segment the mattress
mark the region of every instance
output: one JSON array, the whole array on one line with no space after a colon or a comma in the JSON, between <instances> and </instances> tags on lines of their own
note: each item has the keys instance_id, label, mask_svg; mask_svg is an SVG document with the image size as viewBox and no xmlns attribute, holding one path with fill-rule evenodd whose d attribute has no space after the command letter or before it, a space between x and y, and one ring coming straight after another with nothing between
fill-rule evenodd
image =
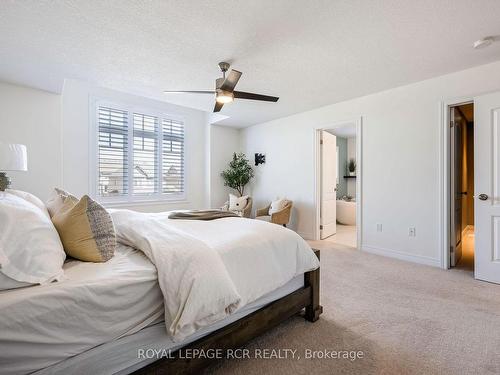
<instances>
[{"instance_id":1,"label":"mattress","mask_svg":"<svg viewBox=\"0 0 500 375\"><path fill-rule=\"evenodd\" d=\"M65 360L57 364L36 372L35 375L62 374L97 374L101 375L108 374L128 374L159 359L155 357L144 359L145 355L140 354L151 348L161 353L172 352L213 332L267 305L272 302L285 296L303 287L304 283L304 275L299 275L283 286L251 303L227 318L197 332L181 343L174 343L166 333L166 328L163 322L151 325L134 334L126 336L91 349L81 354Z\"/></svg>"},{"instance_id":2,"label":"mattress","mask_svg":"<svg viewBox=\"0 0 500 375\"><path fill-rule=\"evenodd\" d=\"M100 345L137 332L146 327L164 319L163 296L158 285L156 269L141 252L120 244L113 259L105 263L95 263L75 261L65 262L65 280L56 283L0 292L0 373L4 375L27 373L50 366Z\"/></svg>"}]
</instances>

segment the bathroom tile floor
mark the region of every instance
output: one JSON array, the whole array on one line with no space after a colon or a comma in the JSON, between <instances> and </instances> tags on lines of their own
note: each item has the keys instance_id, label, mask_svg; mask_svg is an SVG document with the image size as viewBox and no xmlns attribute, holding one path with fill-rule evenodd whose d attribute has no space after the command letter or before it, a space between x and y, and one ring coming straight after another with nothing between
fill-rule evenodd
<instances>
[{"instance_id":1,"label":"bathroom tile floor","mask_svg":"<svg viewBox=\"0 0 500 375\"><path fill-rule=\"evenodd\" d=\"M336 228L337 228L336 234L333 235L323 240L326 241L335 243L347 246L356 248L356 226L337 224Z\"/></svg>"}]
</instances>

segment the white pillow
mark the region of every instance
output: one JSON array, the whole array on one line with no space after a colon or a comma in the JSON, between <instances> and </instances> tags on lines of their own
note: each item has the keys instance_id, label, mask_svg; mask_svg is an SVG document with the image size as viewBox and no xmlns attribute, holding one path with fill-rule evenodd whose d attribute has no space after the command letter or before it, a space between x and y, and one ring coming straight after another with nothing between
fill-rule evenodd
<instances>
[{"instance_id":1,"label":"white pillow","mask_svg":"<svg viewBox=\"0 0 500 375\"><path fill-rule=\"evenodd\" d=\"M45 205L39 198L32 194L24 191L9 189L5 190L7 192L14 195L19 197L33 204L45 213L47 213L48 215L47 209Z\"/></svg>"},{"instance_id":2,"label":"white pillow","mask_svg":"<svg viewBox=\"0 0 500 375\"><path fill-rule=\"evenodd\" d=\"M17 281L5 275L1 272L0 273L0 291L4 290L15 289L23 287L32 286L36 284L30 283L28 283Z\"/></svg>"},{"instance_id":3,"label":"white pillow","mask_svg":"<svg viewBox=\"0 0 500 375\"><path fill-rule=\"evenodd\" d=\"M11 279L25 283L42 284L61 279L64 273L62 268L65 258L65 253L57 232L51 221L48 213L44 206L42 208L31 202L37 202L37 198L28 193L14 192L8 191L0 196L0 247L0 272ZM26 199L20 197L25 194Z\"/></svg>"},{"instance_id":4,"label":"white pillow","mask_svg":"<svg viewBox=\"0 0 500 375\"><path fill-rule=\"evenodd\" d=\"M287 199L279 199L279 198L276 200L271 202L271 205L269 211L269 215L273 215L272 214L280 211L285 207L287 203Z\"/></svg>"},{"instance_id":5,"label":"white pillow","mask_svg":"<svg viewBox=\"0 0 500 375\"><path fill-rule=\"evenodd\" d=\"M230 193L229 198L229 210L232 211L241 211L246 207L248 200L249 197L247 196L238 197Z\"/></svg>"}]
</instances>

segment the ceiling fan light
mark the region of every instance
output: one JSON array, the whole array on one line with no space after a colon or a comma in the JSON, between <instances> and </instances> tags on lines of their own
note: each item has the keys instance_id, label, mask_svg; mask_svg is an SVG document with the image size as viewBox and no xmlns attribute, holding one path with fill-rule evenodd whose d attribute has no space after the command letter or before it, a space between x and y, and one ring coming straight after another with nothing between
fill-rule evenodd
<instances>
[{"instance_id":1,"label":"ceiling fan light","mask_svg":"<svg viewBox=\"0 0 500 375\"><path fill-rule=\"evenodd\" d=\"M216 100L218 103L225 104L232 102L234 99L234 95L232 92L224 91L220 90L222 91L218 91L216 95Z\"/></svg>"}]
</instances>

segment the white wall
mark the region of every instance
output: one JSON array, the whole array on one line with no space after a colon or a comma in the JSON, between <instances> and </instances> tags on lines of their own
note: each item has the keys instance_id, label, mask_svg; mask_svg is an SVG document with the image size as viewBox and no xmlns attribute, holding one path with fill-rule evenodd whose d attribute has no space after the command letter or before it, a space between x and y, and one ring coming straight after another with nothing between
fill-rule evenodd
<instances>
[{"instance_id":1,"label":"white wall","mask_svg":"<svg viewBox=\"0 0 500 375\"><path fill-rule=\"evenodd\" d=\"M60 96L43 91L0 82L0 141L8 143L19 143L27 145L28 161L28 172L7 172L13 181L12 188L31 192L42 199L46 199L54 186L61 185L62 180L61 165L61 105Z\"/></svg>"},{"instance_id":2,"label":"white wall","mask_svg":"<svg viewBox=\"0 0 500 375\"><path fill-rule=\"evenodd\" d=\"M77 195L88 194L91 189L90 169L92 165L92 156L89 151L90 126L94 123L89 119L90 114L91 102L95 98L149 108L182 117L185 125L185 158L186 180L186 201L174 202L160 202L137 205L133 205L131 208L142 211L160 211L176 209L203 208L207 206L207 199L206 186L207 181L206 172L207 145L206 140L208 128L206 112L183 107L94 86L80 81L72 80L65 80L62 96L62 118L63 188Z\"/></svg>"},{"instance_id":3,"label":"white wall","mask_svg":"<svg viewBox=\"0 0 500 375\"><path fill-rule=\"evenodd\" d=\"M225 126L210 125L210 162L209 169L210 179L209 183L210 189L210 207L214 208L221 207L228 199L229 192L235 194L234 190L224 186L224 181L220 175L222 171L226 169L232 157L234 152L241 152L240 134L240 130L236 128L224 127Z\"/></svg>"},{"instance_id":4,"label":"white wall","mask_svg":"<svg viewBox=\"0 0 500 375\"><path fill-rule=\"evenodd\" d=\"M362 158L363 178L362 182L363 216L362 246L367 250L434 265L440 265L439 216L439 165L440 101L500 90L500 62L486 65L325 107L250 127L243 130L243 148L246 153L262 152L267 154L266 164L257 168L257 177L252 188L256 205L263 204L278 195L285 195L294 201L295 208L292 227L308 238L314 237L314 163L313 158L314 128L324 128L330 124L363 117L363 154ZM417 237L408 237L408 227L416 227ZM383 223L383 232L376 232L376 223Z\"/></svg>"},{"instance_id":5,"label":"white wall","mask_svg":"<svg viewBox=\"0 0 500 375\"><path fill-rule=\"evenodd\" d=\"M356 162L356 139L355 137L351 137L347 139L347 161L348 163L350 159L354 159ZM356 196L356 179L347 179L347 192L349 196L354 197Z\"/></svg>"},{"instance_id":6,"label":"white wall","mask_svg":"<svg viewBox=\"0 0 500 375\"><path fill-rule=\"evenodd\" d=\"M57 95L34 89L0 82L0 141L10 143L19 143L26 144L28 148L28 172L9 172L14 188L31 192L45 200L53 187L62 187L79 196L90 192L90 176L89 127L91 123L89 118L92 98L100 98L137 105L160 110L182 116L185 122L186 140L186 175L187 198L185 202L170 203L166 202L136 205L130 208L143 211L157 211L184 208L192 208L219 207L225 202L231 189L224 187L220 172L225 169L234 152L241 151L240 130L216 125L209 125L210 115L204 112L98 87L77 80L66 80L62 95Z\"/></svg>"}]
</instances>

